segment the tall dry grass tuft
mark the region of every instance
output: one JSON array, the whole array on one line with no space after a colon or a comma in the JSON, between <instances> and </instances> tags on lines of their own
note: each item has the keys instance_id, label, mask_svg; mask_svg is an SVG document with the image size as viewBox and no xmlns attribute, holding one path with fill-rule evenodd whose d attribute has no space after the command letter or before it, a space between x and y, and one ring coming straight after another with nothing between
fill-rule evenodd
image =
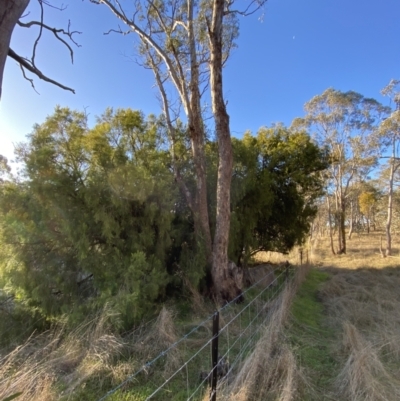
<instances>
[{"instance_id":1,"label":"tall dry grass tuft","mask_svg":"<svg viewBox=\"0 0 400 401\"><path fill-rule=\"evenodd\" d=\"M19 392L24 392L19 398L21 400L55 400L55 394L51 388L55 380L55 375L47 368L46 364L41 362L32 340L28 340L23 346L18 347L8 355L0 360L0 400ZM41 350L39 353L44 354Z\"/></svg>"},{"instance_id":2,"label":"tall dry grass tuft","mask_svg":"<svg viewBox=\"0 0 400 401\"><path fill-rule=\"evenodd\" d=\"M284 331L285 324L287 320L291 304L297 288L306 273L306 267L299 268L294 283L287 286L282 293L273 304L268 321L262 329L264 331L254 350L245 361L228 386L226 392L225 400L234 401L264 401L268 400L281 401L290 401L295 400L298 393L299 383L302 379L302 375L290 346L286 342Z\"/></svg>"},{"instance_id":3,"label":"tall dry grass tuft","mask_svg":"<svg viewBox=\"0 0 400 401\"><path fill-rule=\"evenodd\" d=\"M17 400L26 401L30 400L49 401L58 399L59 395L55 388L55 383L63 383L65 389L63 394L69 394L80 384L89 377L108 369L111 365L111 360L120 353L125 345L121 339L111 333L108 325L109 317L109 312L106 307L97 317L83 324L72 332L67 333L64 325L28 339L25 344L16 348L0 360L0 400L18 392L23 392Z\"/></svg>"},{"instance_id":4,"label":"tall dry grass tuft","mask_svg":"<svg viewBox=\"0 0 400 401\"><path fill-rule=\"evenodd\" d=\"M149 331L135 347L135 353L145 360L149 360L155 357L159 353L165 350L175 343L179 339L180 335L178 333L174 322L177 314L170 308L163 306L155 322ZM178 348L173 348L165 356L164 376L167 376L172 373L182 365L182 357Z\"/></svg>"},{"instance_id":5,"label":"tall dry grass tuft","mask_svg":"<svg viewBox=\"0 0 400 401\"><path fill-rule=\"evenodd\" d=\"M344 400L359 401L389 401L400 400L400 391L399 382L387 371L382 363L374 346L364 338L354 325L348 322L344 322L344 346L347 357L346 363L338 376L336 385L339 397Z\"/></svg>"}]
</instances>

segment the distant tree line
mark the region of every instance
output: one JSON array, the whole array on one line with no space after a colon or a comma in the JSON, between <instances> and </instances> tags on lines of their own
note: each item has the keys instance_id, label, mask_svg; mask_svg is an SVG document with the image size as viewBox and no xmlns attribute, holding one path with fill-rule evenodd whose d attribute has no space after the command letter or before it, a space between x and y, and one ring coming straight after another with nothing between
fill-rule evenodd
<instances>
[{"instance_id":1,"label":"distant tree line","mask_svg":"<svg viewBox=\"0 0 400 401\"><path fill-rule=\"evenodd\" d=\"M367 98L353 91L343 92L330 88L305 104L306 117L293 120L292 128L308 129L319 145L328 147L330 156L329 167L326 172L326 197L320 201L320 211L313 227L320 233L328 231L330 237L332 254L346 253L346 241L351 238L354 231L364 230L369 233L371 229L381 228L385 233L381 248L382 256L389 256L392 252L392 229L399 226L398 216L399 212L398 201L400 195L397 188L400 162L398 151L400 134L400 81L394 79L380 92L390 99L390 106L384 106L374 99Z\"/></svg>"}]
</instances>

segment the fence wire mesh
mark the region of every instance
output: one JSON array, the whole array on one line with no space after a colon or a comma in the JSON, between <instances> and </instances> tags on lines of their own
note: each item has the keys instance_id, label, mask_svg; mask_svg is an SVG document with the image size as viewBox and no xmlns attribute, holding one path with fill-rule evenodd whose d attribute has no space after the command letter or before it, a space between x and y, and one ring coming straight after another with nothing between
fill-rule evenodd
<instances>
[{"instance_id":1,"label":"fence wire mesh","mask_svg":"<svg viewBox=\"0 0 400 401\"><path fill-rule=\"evenodd\" d=\"M170 345L160 352L100 398L97 401L110 400L118 400L153 401L170 400L179 401L183 400L204 401L213 400L217 394L223 389L236 374L247 357L253 350L267 324L274 302L278 301L278 296L293 275L293 270L287 267L281 266L264 275L243 292L241 296L228 303L193 327L185 335L174 341L170 341ZM211 344L218 335L218 361L213 366ZM215 369L218 382L214 395L210 389L211 379ZM219 334L213 333L213 317L218 313L219 319Z\"/></svg>"}]
</instances>

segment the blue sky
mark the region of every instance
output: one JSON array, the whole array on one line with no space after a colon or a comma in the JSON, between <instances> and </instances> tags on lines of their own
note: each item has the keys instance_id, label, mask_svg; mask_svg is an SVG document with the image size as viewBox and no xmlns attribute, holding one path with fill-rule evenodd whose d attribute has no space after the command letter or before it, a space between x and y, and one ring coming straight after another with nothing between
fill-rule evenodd
<instances>
[{"instance_id":1,"label":"blue sky","mask_svg":"<svg viewBox=\"0 0 400 401\"><path fill-rule=\"evenodd\" d=\"M289 125L294 117L303 116L303 104L329 87L344 91L353 90L388 104L379 91L393 78L400 78L400 0L303 0L271 0L266 3L262 20L261 13L240 20L240 38L224 72L224 89L231 121L232 135L241 136L246 129L256 132L259 127L279 122ZM105 7L78 0L63 0L68 8L62 12L46 8L46 23L52 26L65 27L70 19L73 28L83 33L75 37L81 46L75 49L74 65L70 63L68 51L49 35L45 35L38 51L37 64L45 74L77 90L75 95L34 78L39 95L33 91L14 61L9 59L6 66L0 110L0 153L12 160L14 142L23 141L35 123L41 123L57 104L80 110L85 108L92 118L102 113L106 107L129 107L142 110L145 114L161 112L152 73L132 62L134 36L103 35L109 28L116 28L117 22ZM29 56L37 31L17 28L13 35L11 48L21 55ZM30 15L26 20L37 17L38 8L35 1L31 0ZM240 4L246 0L236 0Z\"/></svg>"}]
</instances>

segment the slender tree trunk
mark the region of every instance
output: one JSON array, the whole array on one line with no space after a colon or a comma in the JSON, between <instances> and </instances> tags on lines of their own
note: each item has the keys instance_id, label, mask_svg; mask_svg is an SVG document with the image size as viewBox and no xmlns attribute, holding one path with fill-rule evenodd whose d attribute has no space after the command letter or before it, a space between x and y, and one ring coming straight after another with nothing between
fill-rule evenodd
<instances>
[{"instance_id":1,"label":"slender tree trunk","mask_svg":"<svg viewBox=\"0 0 400 401\"><path fill-rule=\"evenodd\" d=\"M0 99L1 97L3 76L7 57L10 46L11 37L14 29L19 19L28 5L29 0L1 0L0 3Z\"/></svg>"},{"instance_id":2,"label":"slender tree trunk","mask_svg":"<svg viewBox=\"0 0 400 401\"><path fill-rule=\"evenodd\" d=\"M212 259L212 246L207 197L207 186L204 147L204 135L198 130L199 122L195 122L192 126L189 122L189 128L192 141L192 153L195 166L196 180L196 206L194 211L195 217L194 215L195 220L198 220L201 227L202 238L201 239L204 244L207 255L207 259L211 267Z\"/></svg>"},{"instance_id":3,"label":"slender tree trunk","mask_svg":"<svg viewBox=\"0 0 400 401\"><path fill-rule=\"evenodd\" d=\"M392 220L393 198L393 185L395 169L395 138L392 141L392 157L390 169L389 185L388 192L388 206L387 219L385 227L386 235L386 243L385 256L391 256L391 224Z\"/></svg>"},{"instance_id":4,"label":"slender tree trunk","mask_svg":"<svg viewBox=\"0 0 400 401\"><path fill-rule=\"evenodd\" d=\"M340 202L340 206L341 206L339 215L340 223L339 229L341 233L340 238L341 239L340 244L339 253L342 254L346 254L346 242L345 225L345 221L346 209L345 200L341 196Z\"/></svg>"},{"instance_id":5,"label":"slender tree trunk","mask_svg":"<svg viewBox=\"0 0 400 401\"><path fill-rule=\"evenodd\" d=\"M337 254L335 252L333 238L332 226L331 209L329 197L329 195L327 195L327 199L328 215L329 231L331 250L333 255Z\"/></svg>"},{"instance_id":6,"label":"slender tree trunk","mask_svg":"<svg viewBox=\"0 0 400 401\"><path fill-rule=\"evenodd\" d=\"M341 227L341 220L340 215L341 211L340 198L339 190L337 190L335 194L335 233L337 229L337 254L341 254L342 237L341 239L342 232Z\"/></svg>"},{"instance_id":7,"label":"slender tree trunk","mask_svg":"<svg viewBox=\"0 0 400 401\"><path fill-rule=\"evenodd\" d=\"M210 66L210 85L212 100L212 106L215 122L215 127L218 145L218 153L219 159L217 185L216 226L213 247L212 275L214 290L219 298L225 300L230 300L240 294L241 290L237 285L234 277L231 277L228 265L228 248L230 221L230 191L233 161L233 157L229 123L229 116L226 110L223 94L222 63L222 36L224 8L225 0L213 0L213 7L211 27L209 27L209 35L211 55Z\"/></svg>"},{"instance_id":8,"label":"slender tree trunk","mask_svg":"<svg viewBox=\"0 0 400 401\"><path fill-rule=\"evenodd\" d=\"M206 162L204 150L204 126L201 111L201 95L199 89L199 65L197 59L195 37L193 23L193 14L194 0L188 0L188 30L190 53L190 66L191 70L190 89L190 99L189 128L196 175L196 201L198 216L202 230L202 239L204 243L208 262L211 269L212 261L212 243L208 208L207 193Z\"/></svg>"},{"instance_id":9,"label":"slender tree trunk","mask_svg":"<svg viewBox=\"0 0 400 401\"><path fill-rule=\"evenodd\" d=\"M351 210L350 214L350 224L348 236L348 238L350 241L352 236L353 230L353 222L354 216L353 205L353 201L351 201L350 206Z\"/></svg>"}]
</instances>

